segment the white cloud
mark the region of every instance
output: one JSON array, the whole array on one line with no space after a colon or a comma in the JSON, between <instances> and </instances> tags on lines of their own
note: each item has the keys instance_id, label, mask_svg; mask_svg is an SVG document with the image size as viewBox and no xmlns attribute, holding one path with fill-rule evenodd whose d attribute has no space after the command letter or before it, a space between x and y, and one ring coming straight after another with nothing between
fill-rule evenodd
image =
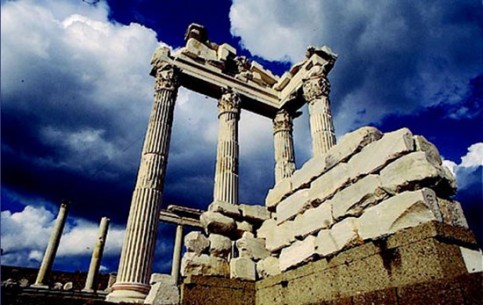
<instances>
[{"instance_id":1,"label":"white cloud","mask_svg":"<svg viewBox=\"0 0 483 305\"><path fill-rule=\"evenodd\" d=\"M449 168L456 178L458 189L462 190L469 189L471 186L476 185L481 189L483 189L483 177L481 174L483 167L483 142L479 142L469 146L466 155L462 156L459 164L453 161L449 160L443 160L443 165ZM477 173L480 172L480 175Z\"/></svg>"}]
</instances>

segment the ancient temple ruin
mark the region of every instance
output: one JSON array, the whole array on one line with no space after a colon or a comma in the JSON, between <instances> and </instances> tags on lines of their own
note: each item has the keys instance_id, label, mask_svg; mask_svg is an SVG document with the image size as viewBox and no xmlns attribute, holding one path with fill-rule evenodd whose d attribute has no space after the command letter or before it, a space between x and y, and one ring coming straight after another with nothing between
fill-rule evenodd
<instances>
[{"instance_id":1,"label":"ancient temple ruin","mask_svg":"<svg viewBox=\"0 0 483 305\"><path fill-rule=\"evenodd\" d=\"M330 108L328 75L338 56L327 47L308 48L305 59L278 78L258 63L236 55L236 49L229 45L210 42L204 26L191 24L186 34L186 46L174 52L162 47L153 54L151 75L155 77L155 97L144 144L121 256L117 280L106 300L110 302L128 302L154 304L319 304L346 300L348 304L373 303L409 304L414 295L425 298L420 287L438 290L438 294L425 304L436 304L440 297L466 301L480 292L468 282L481 280L482 256L474 237L468 228L460 204L450 198L456 191L454 176L443 165L436 147L421 136L412 134L407 128L385 133L371 127L363 127L342 137L337 146ZM213 200L204 211L192 211L177 207L161 211L163 189L177 89L181 86L217 99L219 127ZM251 111L273 121L275 156L275 185L267 194L265 205L247 205L239 203L238 174L238 122L241 111ZM178 224L172 276L150 275L159 220ZM297 169L295 162L292 135L292 120L306 103L309 111L313 158ZM184 239L185 253L179 266L183 225L199 226L201 231L188 233Z\"/></svg>"}]
</instances>

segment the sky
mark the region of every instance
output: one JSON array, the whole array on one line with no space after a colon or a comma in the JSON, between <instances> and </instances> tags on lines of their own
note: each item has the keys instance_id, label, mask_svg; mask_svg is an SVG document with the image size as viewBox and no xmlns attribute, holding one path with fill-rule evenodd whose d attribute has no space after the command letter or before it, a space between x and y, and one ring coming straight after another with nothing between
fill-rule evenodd
<instances>
[{"instance_id":1,"label":"sky","mask_svg":"<svg viewBox=\"0 0 483 305\"><path fill-rule=\"evenodd\" d=\"M226 42L237 48L239 54L247 56L279 75L304 58L306 47L327 45L340 56L330 74L332 110L337 137L363 126L372 125L385 133L406 126L415 134L423 135L438 147L445 163L455 174L459 190L455 198L460 201L473 231L483 241L483 4L481 0L375 1L283 0L235 0L231 1L159 0L122 1L70 0L7 1L1 0L1 241L3 265L39 267L61 200L70 200L72 204L54 266L56 270L87 271L101 216L108 216L111 220L101 272L116 272L144 136L153 100L153 78L149 76L151 55L159 45L177 49L184 45L184 34L189 24L195 22L207 27L210 40L220 44ZM205 209L212 199L218 123L216 100L180 88L176 105L163 204L176 204ZM274 185L274 168L272 124L268 119L244 111L240 121L240 202L263 205L267 191ZM170 272L174 233L174 225L160 224L153 272ZM303 115L294 121L294 138L297 169L312 156L307 108L303 107Z\"/></svg>"}]
</instances>

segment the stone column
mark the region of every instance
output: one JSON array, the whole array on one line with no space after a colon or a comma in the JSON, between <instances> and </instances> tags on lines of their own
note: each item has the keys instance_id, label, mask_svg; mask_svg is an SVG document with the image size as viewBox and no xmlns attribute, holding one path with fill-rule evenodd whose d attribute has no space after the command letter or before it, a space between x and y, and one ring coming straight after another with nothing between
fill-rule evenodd
<instances>
[{"instance_id":1,"label":"stone column","mask_svg":"<svg viewBox=\"0 0 483 305\"><path fill-rule=\"evenodd\" d=\"M98 238L94 247L89 268L84 289L82 291L88 292L92 292L97 289L94 286L95 282L102 258L110 220L106 217L102 217L100 222L99 229Z\"/></svg>"},{"instance_id":2,"label":"stone column","mask_svg":"<svg viewBox=\"0 0 483 305\"><path fill-rule=\"evenodd\" d=\"M133 193L126 231L125 239L123 244L117 278L117 282L112 287L112 292L107 297L107 301L116 302L143 302L150 289L149 282L156 241L162 195L167 162L175 102L179 85L177 68L160 61L155 68L156 72L154 103L147 130L135 189Z\"/></svg>"},{"instance_id":3,"label":"stone column","mask_svg":"<svg viewBox=\"0 0 483 305\"><path fill-rule=\"evenodd\" d=\"M316 65L311 68L308 76L303 85L303 94L308 103L313 150L313 155L318 156L327 152L332 146L336 144L336 140L330 107L329 92L330 94L330 84L327 78L327 71L322 65Z\"/></svg>"},{"instance_id":4,"label":"stone column","mask_svg":"<svg viewBox=\"0 0 483 305\"><path fill-rule=\"evenodd\" d=\"M295 170L295 161L293 141L292 133L293 129L292 118L288 111L284 110L280 110L276 115L273 121L274 135L274 148L276 165L275 163L275 185L283 179L291 176Z\"/></svg>"},{"instance_id":5,"label":"stone column","mask_svg":"<svg viewBox=\"0 0 483 305\"><path fill-rule=\"evenodd\" d=\"M58 215L53 229L46 249L43 258L36 280L32 287L39 288L48 288L48 286L44 284L45 277L51 270L55 257L60 241L65 224L69 207L69 203L65 201L62 201L60 207Z\"/></svg>"},{"instance_id":6,"label":"stone column","mask_svg":"<svg viewBox=\"0 0 483 305\"><path fill-rule=\"evenodd\" d=\"M219 128L216 167L214 189L214 201L220 201L232 204L238 204L238 159L239 155L238 136L238 123L240 112L240 97L229 88L223 94L218 102L219 116Z\"/></svg>"},{"instance_id":7,"label":"stone column","mask_svg":"<svg viewBox=\"0 0 483 305\"><path fill-rule=\"evenodd\" d=\"M173 252L172 267L171 274L177 283L178 282L180 270L180 265L181 255L183 243L183 225L179 224L177 226L175 239L175 243Z\"/></svg>"}]
</instances>

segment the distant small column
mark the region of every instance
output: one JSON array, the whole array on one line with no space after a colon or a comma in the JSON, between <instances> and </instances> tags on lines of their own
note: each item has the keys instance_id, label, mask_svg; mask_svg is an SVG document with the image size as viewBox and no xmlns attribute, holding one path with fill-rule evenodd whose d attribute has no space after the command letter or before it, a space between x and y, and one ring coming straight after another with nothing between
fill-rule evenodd
<instances>
[{"instance_id":1,"label":"distant small column","mask_svg":"<svg viewBox=\"0 0 483 305\"><path fill-rule=\"evenodd\" d=\"M149 280L152 266L159 222L159 216L167 164L175 104L179 85L177 67L160 61L154 61L156 66L152 68L156 76L154 102L147 129L135 188L133 193L123 246L118 270L117 281L112 288L112 292L105 298L109 302L121 302L142 303L150 290Z\"/></svg>"},{"instance_id":2,"label":"distant small column","mask_svg":"<svg viewBox=\"0 0 483 305\"><path fill-rule=\"evenodd\" d=\"M308 76L303 85L303 94L308 103L309 114L310 118L310 126L312 139L313 153L314 156L318 156L327 152L330 148L336 144L336 140L331 112L329 96L330 90L330 83L327 77L327 71L322 65L316 65L311 68Z\"/></svg>"},{"instance_id":3,"label":"distant small column","mask_svg":"<svg viewBox=\"0 0 483 305\"><path fill-rule=\"evenodd\" d=\"M102 258L107 234L110 220L106 217L102 217L99 227L98 239L97 239L92 255L90 265L88 272L84 289L81 291L90 292L95 291L94 286L99 269Z\"/></svg>"},{"instance_id":4,"label":"distant small column","mask_svg":"<svg viewBox=\"0 0 483 305\"><path fill-rule=\"evenodd\" d=\"M48 288L48 286L44 284L45 277L51 270L56 254L60 241L65 224L69 207L69 203L65 201L61 201L60 207L58 215L53 229L40 267L38 273L36 280L32 287L39 288Z\"/></svg>"},{"instance_id":5,"label":"distant small column","mask_svg":"<svg viewBox=\"0 0 483 305\"><path fill-rule=\"evenodd\" d=\"M179 224L177 226L175 239L175 243L173 253L172 267L171 274L172 276L175 280L177 282L179 278L180 269L180 265L181 255L183 243L183 225Z\"/></svg>"},{"instance_id":6,"label":"distant small column","mask_svg":"<svg viewBox=\"0 0 483 305\"><path fill-rule=\"evenodd\" d=\"M238 204L238 166L239 158L238 131L238 123L240 115L240 97L229 88L223 94L218 102L219 116L219 124L216 167L214 189L214 201L221 201L233 204Z\"/></svg>"},{"instance_id":7,"label":"distant small column","mask_svg":"<svg viewBox=\"0 0 483 305\"><path fill-rule=\"evenodd\" d=\"M295 159L292 133L293 129L292 116L285 110L280 110L276 115L273 121L274 135L275 167L275 185L283 179L291 176L295 170Z\"/></svg>"}]
</instances>

